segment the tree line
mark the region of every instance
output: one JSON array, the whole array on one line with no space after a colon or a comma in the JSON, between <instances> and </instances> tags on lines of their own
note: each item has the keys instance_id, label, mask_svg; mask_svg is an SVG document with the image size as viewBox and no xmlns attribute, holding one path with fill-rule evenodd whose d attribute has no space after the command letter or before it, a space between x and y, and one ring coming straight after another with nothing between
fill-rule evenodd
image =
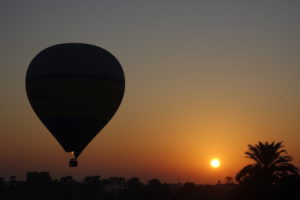
<instances>
[{"instance_id":1,"label":"tree line","mask_svg":"<svg viewBox=\"0 0 300 200\"><path fill-rule=\"evenodd\" d=\"M191 182L183 183L163 183L158 179L152 179L145 183L141 182L138 177L127 179L120 177L113 177L106 179L102 179L98 176L91 176L85 177L83 181L77 182L70 176L63 177L59 180L52 180L48 172L32 173L27 173L27 182L17 181L13 175L7 182L0 178L0 199L25 199L32 200L36 199L55 200L62 199L109 200L208 200L279 200L300 199L300 178L298 168L292 164L292 157L288 155L281 142L259 142L254 145L248 145L248 151L245 152L246 157L254 161L253 164L247 165L237 173L235 180L230 176L225 177L225 183L218 183L214 185L199 185Z\"/></svg>"}]
</instances>

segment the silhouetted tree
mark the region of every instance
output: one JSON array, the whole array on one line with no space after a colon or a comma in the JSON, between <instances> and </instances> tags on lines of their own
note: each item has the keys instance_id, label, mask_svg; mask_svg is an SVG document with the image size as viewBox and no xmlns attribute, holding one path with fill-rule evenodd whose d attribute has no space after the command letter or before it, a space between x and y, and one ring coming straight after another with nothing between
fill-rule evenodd
<instances>
[{"instance_id":1,"label":"silhouetted tree","mask_svg":"<svg viewBox=\"0 0 300 200\"><path fill-rule=\"evenodd\" d=\"M167 184L162 184L159 180L155 178L148 181L148 183L144 189L144 195L146 200L167 200L171 198L171 193L169 188Z\"/></svg>"},{"instance_id":2,"label":"silhouetted tree","mask_svg":"<svg viewBox=\"0 0 300 200\"><path fill-rule=\"evenodd\" d=\"M197 188L197 185L191 182L189 182L185 183L182 187L181 190L178 191L176 195L176 200L193 200L200 199L199 192Z\"/></svg>"},{"instance_id":3,"label":"silhouetted tree","mask_svg":"<svg viewBox=\"0 0 300 200\"><path fill-rule=\"evenodd\" d=\"M283 147L282 142L274 142L270 143L266 142L265 143L259 142L258 144L252 145L248 144L248 150L249 151L245 152L247 158L249 158L255 161L256 163L245 166L236 176L237 181L240 185L239 189L250 199L270 199L272 194L274 194L274 190L280 183L283 179L289 176L298 174L298 169L294 165L290 163L292 161L292 157L288 156L286 151Z\"/></svg>"},{"instance_id":4,"label":"silhouetted tree","mask_svg":"<svg viewBox=\"0 0 300 200\"><path fill-rule=\"evenodd\" d=\"M127 181L128 189L139 190L143 187L143 185L139 178L138 177L134 177L132 178Z\"/></svg>"},{"instance_id":5,"label":"silhouetted tree","mask_svg":"<svg viewBox=\"0 0 300 200\"><path fill-rule=\"evenodd\" d=\"M119 199L124 200L138 200L142 199L144 186L143 185L139 178L135 177L133 177L126 182L127 186L127 190L123 190L125 191L121 192L120 197Z\"/></svg>"},{"instance_id":6,"label":"silhouetted tree","mask_svg":"<svg viewBox=\"0 0 300 200\"><path fill-rule=\"evenodd\" d=\"M265 179L271 183L274 183L280 179L289 175L298 173L298 169L294 165L290 163L292 161L292 157L288 156L286 151L283 147L282 142L275 143L275 142L270 143L266 142L264 143L260 142L255 145L248 145L249 150L245 153L247 158L253 159L256 163L245 166L236 176L236 179L239 183L247 181L258 176Z\"/></svg>"}]
</instances>

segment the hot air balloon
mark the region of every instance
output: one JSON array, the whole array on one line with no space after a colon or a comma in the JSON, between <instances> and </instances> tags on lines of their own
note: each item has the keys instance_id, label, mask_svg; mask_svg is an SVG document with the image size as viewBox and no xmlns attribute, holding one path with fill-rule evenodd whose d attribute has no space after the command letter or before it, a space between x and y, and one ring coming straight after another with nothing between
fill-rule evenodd
<instances>
[{"instance_id":1,"label":"hot air balloon","mask_svg":"<svg viewBox=\"0 0 300 200\"><path fill-rule=\"evenodd\" d=\"M104 49L93 45L77 43L66 43L52 46L47 48L36 55L31 62L28 68L26 76L26 90L29 101L34 111L38 117L66 152L71 152L73 156L69 163L70 167L77 166L77 159L81 153L88 144L109 121L117 111L123 98L125 87L125 80L123 71L121 66L117 59L110 53Z\"/></svg>"}]
</instances>

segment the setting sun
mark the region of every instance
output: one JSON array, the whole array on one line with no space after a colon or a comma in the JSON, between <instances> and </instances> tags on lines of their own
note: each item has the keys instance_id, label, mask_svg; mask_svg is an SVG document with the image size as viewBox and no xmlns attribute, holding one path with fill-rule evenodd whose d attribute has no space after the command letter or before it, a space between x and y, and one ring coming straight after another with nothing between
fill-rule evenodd
<instances>
[{"instance_id":1,"label":"setting sun","mask_svg":"<svg viewBox=\"0 0 300 200\"><path fill-rule=\"evenodd\" d=\"M218 168L220 165L220 161L217 159L212 159L210 163L213 168Z\"/></svg>"}]
</instances>

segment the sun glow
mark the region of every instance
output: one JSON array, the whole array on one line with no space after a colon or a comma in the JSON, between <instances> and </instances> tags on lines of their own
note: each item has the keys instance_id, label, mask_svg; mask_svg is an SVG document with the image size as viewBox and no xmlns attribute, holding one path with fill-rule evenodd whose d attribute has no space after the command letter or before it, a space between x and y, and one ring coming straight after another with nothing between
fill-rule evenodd
<instances>
[{"instance_id":1,"label":"sun glow","mask_svg":"<svg viewBox=\"0 0 300 200\"><path fill-rule=\"evenodd\" d=\"M219 159L212 159L210 163L213 168L218 168L220 166L220 162Z\"/></svg>"}]
</instances>

